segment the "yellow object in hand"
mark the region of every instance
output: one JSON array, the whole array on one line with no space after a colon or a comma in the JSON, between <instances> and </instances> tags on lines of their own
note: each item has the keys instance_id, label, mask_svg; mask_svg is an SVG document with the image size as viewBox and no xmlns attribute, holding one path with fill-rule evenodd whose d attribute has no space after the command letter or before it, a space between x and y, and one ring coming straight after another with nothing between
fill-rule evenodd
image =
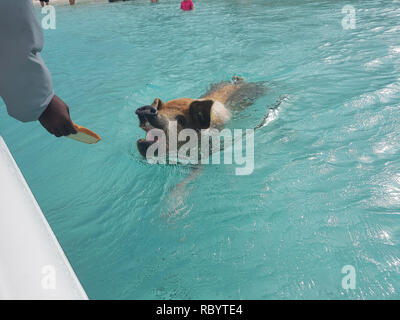
<instances>
[{"instance_id":1,"label":"yellow object in hand","mask_svg":"<svg viewBox=\"0 0 400 320\"><path fill-rule=\"evenodd\" d=\"M101 137L92 131L84 127L74 124L74 126L77 132L76 134L71 134L67 136L67 137L77 141L89 144L94 144L100 141Z\"/></svg>"}]
</instances>

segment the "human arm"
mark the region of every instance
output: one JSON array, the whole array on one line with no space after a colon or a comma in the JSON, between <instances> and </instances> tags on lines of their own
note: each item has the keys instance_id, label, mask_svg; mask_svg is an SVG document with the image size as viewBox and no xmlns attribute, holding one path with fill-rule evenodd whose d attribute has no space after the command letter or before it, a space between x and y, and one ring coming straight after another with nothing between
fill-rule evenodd
<instances>
[{"instance_id":1,"label":"human arm","mask_svg":"<svg viewBox=\"0 0 400 320\"><path fill-rule=\"evenodd\" d=\"M31 0L0 0L0 94L6 105L9 115L23 122L35 121L40 119L41 124L50 132L54 134L59 133L64 134L77 132L71 126L72 121L69 116L68 108L54 93L51 75L40 54L43 47L43 34Z\"/></svg>"}]
</instances>

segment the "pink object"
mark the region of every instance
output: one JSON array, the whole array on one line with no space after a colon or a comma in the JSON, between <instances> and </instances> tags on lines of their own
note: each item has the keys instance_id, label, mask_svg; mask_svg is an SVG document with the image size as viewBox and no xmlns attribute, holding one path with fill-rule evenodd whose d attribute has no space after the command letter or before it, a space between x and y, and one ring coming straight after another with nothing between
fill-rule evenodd
<instances>
[{"instance_id":1,"label":"pink object","mask_svg":"<svg viewBox=\"0 0 400 320\"><path fill-rule=\"evenodd\" d=\"M194 5L192 1L193 0L185 0L181 2L181 9L187 11L194 9Z\"/></svg>"}]
</instances>

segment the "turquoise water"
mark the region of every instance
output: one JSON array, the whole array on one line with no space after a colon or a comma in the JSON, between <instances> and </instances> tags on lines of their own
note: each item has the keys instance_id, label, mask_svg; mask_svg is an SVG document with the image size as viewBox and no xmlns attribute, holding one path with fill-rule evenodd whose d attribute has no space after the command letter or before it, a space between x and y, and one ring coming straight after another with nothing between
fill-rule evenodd
<instances>
[{"instance_id":1,"label":"turquoise water","mask_svg":"<svg viewBox=\"0 0 400 320\"><path fill-rule=\"evenodd\" d=\"M44 57L53 75L56 91L70 106L73 119L99 133L104 140L96 146L88 146L69 140L50 137L37 123L21 124L6 116L5 108L0 107L0 129L90 298L95 299L346 299L399 298L400 286L400 24L400 1L264 1L204 0L196 2L195 12L179 12L179 2L162 0L157 5L142 1L57 7L57 29L46 31ZM197 178L186 185L179 184L191 173L191 167L151 165L141 159L134 144L143 135L134 112L137 107L151 103L157 96L165 101L177 97L199 97L213 83L231 78L235 74L243 75L248 81L265 81L270 89L254 105L235 118L230 127L251 128L257 125L280 96L288 96L255 134L255 170L250 176L235 176L235 165L204 166ZM345 264L355 266L357 278L356 290L342 289L342 268ZM342 6L352 4L356 10L356 29L342 29Z\"/></svg>"}]
</instances>

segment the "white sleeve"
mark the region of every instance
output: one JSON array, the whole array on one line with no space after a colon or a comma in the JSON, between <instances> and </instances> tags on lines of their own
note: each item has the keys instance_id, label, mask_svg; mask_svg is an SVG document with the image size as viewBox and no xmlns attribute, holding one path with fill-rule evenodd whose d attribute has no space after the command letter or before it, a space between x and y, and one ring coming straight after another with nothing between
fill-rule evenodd
<instances>
[{"instance_id":1,"label":"white sleeve","mask_svg":"<svg viewBox=\"0 0 400 320\"><path fill-rule=\"evenodd\" d=\"M43 35L41 27L31 0L0 0L0 95L6 104L9 115L19 120L24 122L37 120L47 107L54 95L51 76L40 54L43 47Z\"/></svg>"}]
</instances>

